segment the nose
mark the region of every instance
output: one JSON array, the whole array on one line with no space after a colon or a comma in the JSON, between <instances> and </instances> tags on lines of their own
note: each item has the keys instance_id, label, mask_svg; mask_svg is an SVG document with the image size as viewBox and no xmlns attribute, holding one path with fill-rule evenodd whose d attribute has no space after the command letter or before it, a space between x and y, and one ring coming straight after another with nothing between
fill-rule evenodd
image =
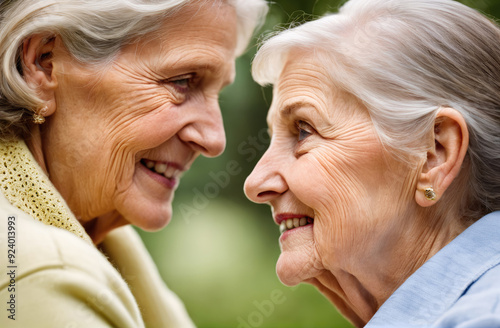
<instances>
[{"instance_id":1,"label":"nose","mask_svg":"<svg viewBox=\"0 0 500 328\"><path fill-rule=\"evenodd\" d=\"M277 151L277 147L272 144L257 164L253 171L247 178L245 182L244 189L247 198L256 203L264 203L269 202L283 194L288 190L288 186L284 177L283 173L286 167L285 162L281 157Z\"/></svg>"},{"instance_id":2,"label":"nose","mask_svg":"<svg viewBox=\"0 0 500 328\"><path fill-rule=\"evenodd\" d=\"M194 150L202 154L207 157L215 157L220 155L225 150L226 140L221 111L219 106L217 97L204 100L203 104L197 106L190 114L192 117L189 122L179 133L179 138L190 146Z\"/></svg>"}]
</instances>

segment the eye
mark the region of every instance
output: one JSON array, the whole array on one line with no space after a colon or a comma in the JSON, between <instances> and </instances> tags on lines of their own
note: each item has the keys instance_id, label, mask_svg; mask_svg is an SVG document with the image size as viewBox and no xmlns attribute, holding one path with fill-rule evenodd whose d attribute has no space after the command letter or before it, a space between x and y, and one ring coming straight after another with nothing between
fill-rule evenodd
<instances>
[{"instance_id":1,"label":"eye","mask_svg":"<svg viewBox=\"0 0 500 328\"><path fill-rule=\"evenodd\" d=\"M296 125L298 133L298 141L302 141L308 137L313 133L313 128L307 123L303 121L299 121L295 123L297 124Z\"/></svg>"},{"instance_id":2,"label":"eye","mask_svg":"<svg viewBox=\"0 0 500 328\"><path fill-rule=\"evenodd\" d=\"M175 86L182 89L186 89L189 88L189 79L182 79L178 80L172 81L173 84L175 84Z\"/></svg>"},{"instance_id":3,"label":"eye","mask_svg":"<svg viewBox=\"0 0 500 328\"><path fill-rule=\"evenodd\" d=\"M172 78L165 80L165 83L167 83L173 86L177 92L182 93L188 93L190 90L192 86L195 76L195 74L187 74L183 75Z\"/></svg>"}]
</instances>

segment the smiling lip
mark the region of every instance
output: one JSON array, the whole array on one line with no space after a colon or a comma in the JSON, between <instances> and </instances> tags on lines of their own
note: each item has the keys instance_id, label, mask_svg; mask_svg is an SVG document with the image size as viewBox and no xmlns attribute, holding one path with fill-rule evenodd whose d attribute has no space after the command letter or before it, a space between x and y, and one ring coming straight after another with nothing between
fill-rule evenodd
<instances>
[{"instance_id":1,"label":"smiling lip","mask_svg":"<svg viewBox=\"0 0 500 328\"><path fill-rule=\"evenodd\" d=\"M314 219L306 215L295 214L289 213L280 214L275 216L275 221L280 227L280 232L283 238L290 231L308 226L314 224Z\"/></svg>"},{"instance_id":2,"label":"smiling lip","mask_svg":"<svg viewBox=\"0 0 500 328\"><path fill-rule=\"evenodd\" d=\"M275 216L275 221L277 225L280 225L282 221L283 221L294 218L300 218L304 217L307 218L311 218L307 215L303 214L283 213Z\"/></svg>"},{"instance_id":3,"label":"smiling lip","mask_svg":"<svg viewBox=\"0 0 500 328\"><path fill-rule=\"evenodd\" d=\"M170 189L175 189L178 183L181 174L186 170L185 166L173 162L169 162L155 161L147 159L140 160L140 167L145 170L145 173L149 175L152 179L158 182L166 187ZM151 168L146 165L147 162L155 162L155 164L162 165L164 166L164 173L160 173L156 171L156 166L155 168Z\"/></svg>"}]
</instances>

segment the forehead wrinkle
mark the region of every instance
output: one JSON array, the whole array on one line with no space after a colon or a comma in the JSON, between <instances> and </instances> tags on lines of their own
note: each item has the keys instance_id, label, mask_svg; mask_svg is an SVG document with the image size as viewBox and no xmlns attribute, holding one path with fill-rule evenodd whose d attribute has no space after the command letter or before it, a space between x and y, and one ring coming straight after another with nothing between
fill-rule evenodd
<instances>
[{"instance_id":1,"label":"forehead wrinkle","mask_svg":"<svg viewBox=\"0 0 500 328\"><path fill-rule=\"evenodd\" d=\"M328 69L322 65L317 65L315 58L305 57L300 57L294 60L290 58L285 65L279 80L279 84L280 86L286 82L291 81L308 81L306 80L311 79L319 85L326 85L330 84L331 76L327 73Z\"/></svg>"},{"instance_id":2,"label":"forehead wrinkle","mask_svg":"<svg viewBox=\"0 0 500 328\"><path fill-rule=\"evenodd\" d=\"M162 41L162 47L169 51L169 46L179 41L188 45L188 47L198 43L198 42L183 42L187 37L197 41L203 45L207 40L198 32L202 30L210 34L210 40L211 46L220 46L224 47L227 42L231 42L231 48L233 52L237 42L237 36L232 29L224 29L220 27L221 23L230 22L236 27L238 22L237 21L236 9L233 6L226 4L222 1L215 1L220 3L216 15L206 14L206 8L217 4L215 3L199 3L201 4L192 3L186 5L179 15L187 19L167 19L162 23L166 28L166 33L170 36L165 38L165 30L160 28L156 33L156 38ZM187 49L192 51L194 49Z\"/></svg>"},{"instance_id":3,"label":"forehead wrinkle","mask_svg":"<svg viewBox=\"0 0 500 328\"><path fill-rule=\"evenodd\" d=\"M289 116L295 110L302 107L307 107L313 109L325 120L331 119L330 107L339 101L335 99L331 77L321 65L318 65L318 58L307 53L299 52L295 54L290 54L284 66L278 82L274 85L274 94L276 95L267 117L267 123L272 133L272 124L276 119Z\"/></svg>"},{"instance_id":4,"label":"forehead wrinkle","mask_svg":"<svg viewBox=\"0 0 500 328\"><path fill-rule=\"evenodd\" d=\"M133 41L137 55L143 51L150 52L155 46L159 46L160 50L146 55L150 60L153 69L159 68L165 70L167 65L173 66L182 61L201 61L200 65L196 65L196 68L204 68L215 73L220 66L235 58L235 47L237 40L233 28L222 28L218 21L230 23L234 21L236 27L236 19L235 10L232 6L224 5L224 10L218 10L216 15L210 15L204 10L222 1L217 1L208 3L204 2L189 4L184 6L177 17L169 17L164 20L161 27L147 36ZM203 30L205 34L200 34L199 30ZM191 57L182 57L189 53ZM210 38L206 38L207 32Z\"/></svg>"},{"instance_id":5,"label":"forehead wrinkle","mask_svg":"<svg viewBox=\"0 0 500 328\"><path fill-rule=\"evenodd\" d=\"M301 65L298 69L286 70L280 79L277 87L278 97L281 103L291 102L298 102L309 103L316 107L327 108L329 91L330 91L328 75L318 71L305 68ZM302 99L299 101L295 100L295 101L289 99L300 98Z\"/></svg>"}]
</instances>

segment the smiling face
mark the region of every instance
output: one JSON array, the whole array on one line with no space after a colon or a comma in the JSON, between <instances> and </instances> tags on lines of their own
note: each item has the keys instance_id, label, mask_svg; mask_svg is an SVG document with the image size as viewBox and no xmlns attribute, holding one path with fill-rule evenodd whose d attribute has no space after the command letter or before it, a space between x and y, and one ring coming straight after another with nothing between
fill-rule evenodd
<instances>
[{"instance_id":1,"label":"smiling face","mask_svg":"<svg viewBox=\"0 0 500 328\"><path fill-rule=\"evenodd\" d=\"M394 245L399 240L402 226L406 224L401 215L414 208L413 198L416 173L405 165L395 160L381 144L366 108L352 96L336 87L328 76L320 61L306 54L295 52L289 59L275 88L275 95L268 116L268 123L272 136L271 145L246 181L245 192L252 201L271 204L274 219L284 232L280 238L281 254L277 266L277 273L283 284L292 285L315 278L328 271L338 279L342 274L356 274L368 267L376 268L381 264L380 255L387 255L395 249Z\"/></svg>"},{"instance_id":2,"label":"smiling face","mask_svg":"<svg viewBox=\"0 0 500 328\"><path fill-rule=\"evenodd\" d=\"M233 81L236 40L236 13L230 5L216 6L212 4L201 5L196 3L187 6L165 21L157 31L125 47L116 59L104 69L98 69L77 63L58 41L54 50L53 74L58 84L55 94L56 111L41 128L44 156L50 178L82 223L117 210L128 222L147 230L159 229L167 224L171 216L171 201L180 176L200 153L206 156L217 156L225 149L225 138L217 96L222 88Z\"/></svg>"}]
</instances>

